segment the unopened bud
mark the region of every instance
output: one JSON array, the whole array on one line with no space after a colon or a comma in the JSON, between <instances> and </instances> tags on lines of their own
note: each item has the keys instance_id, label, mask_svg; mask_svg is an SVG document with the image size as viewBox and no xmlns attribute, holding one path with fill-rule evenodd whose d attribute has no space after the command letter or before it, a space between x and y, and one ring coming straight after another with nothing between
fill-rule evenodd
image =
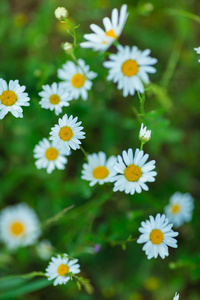
<instances>
[{"instance_id":1,"label":"unopened bud","mask_svg":"<svg viewBox=\"0 0 200 300\"><path fill-rule=\"evenodd\" d=\"M63 48L65 52L69 52L72 51L73 47L74 47L73 44L67 42L63 44Z\"/></svg>"},{"instance_id":2,"label":"unopened bud","mask_svg":"<svg viewBox=\"0 0 200 300\"><path fill-rule=\"evenodd\" d=\"M54 11L55 17L59 20L61 20L68 17L68 12L66 8L64 7L59 7Z\"/></svg>"},{"instance_id":3,"label":"unopened bud","mask_svg":"<svg viewBox=\"0 0 200 300\"><path fill-rule=\"evenodd\" d=\"M144 127L144 125L142 122L139 134L139 140L144 143L148 142L150 140L151 136L151 130L147 130L147 127Z\"/></svg>"}]
</instances>

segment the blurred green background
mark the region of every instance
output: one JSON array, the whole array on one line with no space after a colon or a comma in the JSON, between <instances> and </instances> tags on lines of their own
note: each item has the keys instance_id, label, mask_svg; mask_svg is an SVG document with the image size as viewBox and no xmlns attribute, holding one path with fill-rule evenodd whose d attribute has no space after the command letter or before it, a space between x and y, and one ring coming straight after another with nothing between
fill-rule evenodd
<instances>
[{"instance_id":1,"label":"blurred green background","mask_svg":"<svg viewBox=\"0 0 200 300\"><path fill-rule=\"evenodd\" d=\"M129 16L119 42L124 45L135 45L142 50L150 48L153 56L159 60L156 66L157 73L151 76L152 83L147 91L145 106L145 123L152 132L152 139L143 148L156 162L157 175L155 183L149 184L150 190L133 196L118 192L112 194L112 184L90 188L88 182L81 180L81 169L85 159L81 151L73 151L64 171L55 170L52 174L48 175L45 170L37 170L34 164L33 149L41 139L48 136L50 129L58 120L53 112L40 108L38 94L41 90L43 84L50 84L57 80L57 69L70 58L61 48L61 44L72 39L67 32L68 27L55 19L54 11L57 6L65 6L69 12L69 18L74 26L80 24L77 31L78 42L83 42L83 34L90 33L89 24L94 23L102 26L102 17L109 16L114 7L119 8L124 2L117 0L87 0L83 1L33 0L0 0L0 77L6 80L19 79L19 83L26 86L31 100L31 106L24 109L24 119L17 119L9 114L0 123L0 208L26 201L34 209L42 222L55 215L68 206L75 205L73 209L65 214L61 219L44 230L41 239L48 239L54 247L55 252L66 253L79 259L82 271L81 276L89 278L94 288L94 295L89 295L84 291L79 292L74 282L70 282L65 286L52 287L52 283L43 278L25 280L20 278L9 279L5 276L27 273L34 271L44 271L48 263L39 258L34 246L20 249L12 254L1 243L0 262L0 299L64 299L85 300L89 299L142 300L163 300L172 299L176 291L180 293L180 300L200 300L200 241L199 196L200 192L199 171L199 148L200 126L199 122L200 102L200 72L199 55L195 54L194 47L200 46L200 2L196 0L183 0L127 1ZM109 156L119 154L125 149L139 147L138 133L140 128L140 119L135 111L139 111L138 96L124 98L114 83L106 81L107 71L102 65L104 59L102 55L91 50L78 48L75 53L77 57L85 60L98 75L86 102L80 99L71 101L69 107L63 109L63 113L75 115L82 121L86 134L83 146L88 153L103 151ZM170 256L164 260L158 259L147 260L141 246L135 242L125 243L115 242L126 240L130 234L135 238L139 237L138 226L151 214L162 213L171 195L177 191L190 192L195 199L195 208L192 222L181 227L178 239L178 249L170 249ZM95 244L102 245L99 253L91 253ZM116 52L114 45L108 52Z\"/></svg>"}]
</instances>

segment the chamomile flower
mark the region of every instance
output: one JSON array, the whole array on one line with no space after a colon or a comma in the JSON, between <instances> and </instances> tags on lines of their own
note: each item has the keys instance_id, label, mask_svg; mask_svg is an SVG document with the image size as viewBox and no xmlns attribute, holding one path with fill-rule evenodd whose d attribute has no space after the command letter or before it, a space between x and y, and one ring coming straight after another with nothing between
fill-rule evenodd
<instances>
[{"instance_id":1,"label":"chamomile flower","mask_svg":"<svg viewBox=\"0 0 200 300\"><path fill-rule=\"evenodd\" d=\"M9 112L11 112L13 116L21 118L23 117L23 111L21 107L22 106L28 106L30 105L28 101L30 100L27 93L24 92L26 88L25 86L20 86L18 80L10 80L8 84L4 79L0 79L0 119L3 119L5 115Z\"/></svg>"},{"instance_id":2,"label":"chamomile flower","mask_svg":"<svg viewBox=\"0 0 200 300\"><path fill-rule=\"evenodd\" d=\"M99 153L95 153L88 155L88 163L83 164L82 176L81 178L85 180L90 181L90 186L92 186L98 183L101 185L105 183L110 181L110 178L114 176L116 172L113 169L113 165L114 165L116 161L116 157L112 156L110 158L106 159L106 154L103 152L97 152Z\"/></svg>"},{"instance_id":3,"label":"chamomile flower","mask_svg":"<svg viewBox=\"0 0 200 300\"><path fill-rule=\"evenodd\" d=\"M35 164L38 170L43 168L47 169L47 173L49 174L56 168L60 170L66 169L65 168L65 164L67 164L67 159L65 155L59 148L55 142L50 142L48 139L44 138L43 140L39 142L39 144L35 146L34 151L34 156L37 160Z\"/></svg>"},{"instance_id":4,"label":"chamomile flower","mask_svg":"<svg viewBox=\"0 0 200 300\"><path fill-rule=\"evenodd\" d=\"M143 82L148 85L149 81L148 73L156 73L156 68L152 67L158 60L149 56L151 51L148 49L141 51L134 45L131 49L128 45L124 47L120 45L117 48L118 52L109 56L110 60L103 63L104 67L109 69L109 74L108 72L107 80L112 81L118 84L118 89L123 91L123 96L126 97L130 94L130 95L134 95L136 90L137 91L143 94L144 90Z\"/></svg>"},{"instance_id":5,"label":"chamomile flower","mask_svg":"<svg viewBox=\"0 0 200 300\"><path fill-rule=\"evenodd\" d=\"M195 50L197 54L200 54L200 47L196 48L193 49ZM200 62L200 59L197 61Z\"/></svg>"},{"instance_id":6,"label":"chamomile flower","mask_svg":"<svg viewBox=\"0 0 200 300\"><path fill-rule=\"evenodd\" d=\"M140 243L145 243L142 249L145 253L146 254L148 259L154 258L158 258L158 254L162 259L169 255L168 250L168 246L175 248L177 248L177 240L173 238L178 235L178 232L174 232L171 228L172 228L173 224L170 224L168 220L164 214L163 215L157 214L154 220L153 216L148 217L150 219L145 222L140 223L143 226L138 229L142 233L137 241L137 243L142 244Z\"/></svg>"},{"instance_id":7,"label":"chamomile flower","mask_svg":"<svg viewBox=\"0 0 200 300\"><path fill-rule=\"evenodd\" d=\"M175 295L173 299L174 300L179 300L179 294L175 293Z\"/></svg>"},{"instance_id":8,"label":"chamomile flower","mask_svg":"<svg viewBox=\"0 0 200 300\"><path fill-rule=\"evenodd\" d=\"M125 4L121 6L120 13L115 7L112 11L110 20L107 16L103 19L103 23L105 30L102 29L102 28L95 24L91 24L90 27L93 32L93 33L89 34L85 34L84 37L87 41L80 44L81 48L91 48L95 51L99 51L108 49L121 34L122 31L124 27L128 16L127 9L127 5Z\"/></svg>"},{"instance_id":9,"label":"chamomile flower","mask_svg":"<svg viewBox=\"0 0 200 300\"><path fill-rule=\"evenodd\" d=\"M58 84L54 82L51 86L49 85L44 85L42 86L43 90L39 94L42 98L40 102L38 103L40 104L42 108L49 109L52 111L55 110L55 114L58 115L62 112L62 107L70 106L68 101L72 100L67 90L62 87Z\"/></svg>"},{"instance_id":10,"label":"chamomile flower","mask_svg":"<svg viewBox=\"0 0 200 300\"><path fill-rule=\"evenodd\" d=\"M139 138L141 142L145 143L149 141L151 137L151 130L147 130L147 127L144 127L144 125L142 122L139 134Z\"/></svg>"},{"instance_id":11,"label":"chamomile flower","mask_svg":"<svg viewBox=\"0 0 200 300\"><path fill-rule=\"evenodd\" d=\"M10 249L15 249L21 246L26 246L34 244L41 233L39 220L34 210L30 208L27 204L23 203L7 207L0 212L0 238L6 245Z\"/></svg>"},{"instance_id":12,"label":"chamomile flower","mask_svg":"<svg viewBox=\"0 0 200 300\"><path fill-rule=\"evenodd\" d=\"M56 257L52 257L51 260L52 260L49 264L45 271L46 271L45 275L49 278L47 279L50 280L55 279L53 284L54 286L59 285L66 284L70 279L69 273L76 274L78 274L80 271L80 266L78 263L77 265L78 259L69 260L71 259L69 259L67 254L63 254L62 257L59 255Z\"/></svg>"},{"instance_id":13,"label":"chamomile flower","mask_svg":"<svg viewBox=\"0 0 200 300\"><path fill-rule=\"evenodd\" d=\"M96 78L97 74L95 72L91 71L89 66L85 64L85 61L81 59L78 59L78 65L77 65L71 61L67 61L62 67L61 69L58 69L58 78L62 80L61 85L69 91L70 95L73 99L77 99L80 97L84 100L88 100L88 90L90 90L93 84L91 80L95 78Z\"/></svg>"},{"instance_id":14,"label":"chamomile flower","mask_svg":"<svg viewBox=\"0 0 200 300\"><path fill-rule=\"evenodd\" d=\"M110 179L111 182L115 182L113 191L123 191L127 194L141 193L142 189L146 191L149 189L145 182L151 182L155 181L155 177L158 173L152 170L155 169L155 160L149 161L147 164L146 162L149 156L148 154L144 154L143 150L136 149L134 156L132 148L127 151L123 150L122 156L118 155L117 161L113 167L117 174Z\"/></svg>"},{"instance_id":15,"label":"chamomile flower","mask_svg":"<svg viewBox=\"0 0 200 300\"><path fill-rule=\"evenodd\" d=\"M59 118L58 123L53 127L51 129L50 136L51 134L50 140L52 140L56 143L58 148L64 153L69 154L70 150L70 148L74 150L78 149L81 147L79 145L81 144L80 139L84 139L86 134L82 131L83 127L79 125L83 122L77 122L78 118L78 117L73 118L73 116L68 117L66 113L62 118Z\"/></svg>"},{"instance_id":16,"label":"chamomile flower","mask_svg":"<svg viewBox=\"0 0 200 300\"><path fill-rule=\"evenodd\" d=\"M194 206L193 201L194 203L194 200L190 194L188 193L183 194L179 192L177 192L171 196L169 202L169 206L168 204L165 208L165 213L169 221L173 223L175 227L180 227L184 222L188 222L190 221L192 217L192 213Z\"/></svg>"}]
</instances>

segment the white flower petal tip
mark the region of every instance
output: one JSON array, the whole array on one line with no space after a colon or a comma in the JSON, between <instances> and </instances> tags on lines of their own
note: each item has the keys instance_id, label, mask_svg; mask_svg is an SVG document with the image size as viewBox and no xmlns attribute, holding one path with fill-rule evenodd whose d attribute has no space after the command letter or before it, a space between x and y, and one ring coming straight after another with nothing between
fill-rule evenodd
<instances>
[{"instance_id":1,"label":"white flower petal tip","mask_svg":"<svg viewBox=\"0 0 200 300\"><path fill-rule=\"evenodd\" d=\"M150 57L149 55L151 51L147 49L143 51L139 50L136 46L131 47L127 46L124 47L120 45L117 48L118 52L109 56L110 61L105 61L103 64L104 67L109 69L107 79L108 80L118 84L117 88L120 90L123 90L123 96L126 97L129 95L134 95L137 90L140 94L144 93L144 88L143 83L148 84L149 80L148 73L155 73L156 69L152 65L157 64L157 59Z\"/></svg>"},{"instance_id":2,"label":"white flower petal tip","mask_svg":"<svg viewBox=\"0 0 200 300\"><path fill-rule=\"evenodd\" d=\"M173 225L174 224L170 224L168 220L164 214L163 215L157 214L155 218L152 216L149 217L149 220L146 221L141 223L142 226L138 230L142 233L136 242L140 244L144 243L142 250L145 251L145 255L146 253L148 259L155 258L159 256L163 259L167 256L169 255L168 250L168 246L175 248L177 248L177 240L173 237L175 237L180 233L176 232L175 232L171 229Z\"/></svg>"},{"instance_id":3,"label":"white flower petal tip","mask_svg":"<svg viewBox=\"0 0 200 300\"><path fill-rule=\"evenodd\" d=\"M65 284L70 280L70 278L69 274L72 273L72 274L76 274L80 273L80 265L76 263L79 261L76 259L71 260L69 259L67 254L66 254L61 255L63 256L59 255L56 257L52 257L50 262L48 266L45 271L46 271L45 274L47 276L48 280L50 280L54 279L53 286Z\"/></svg>"},{"instance_id":4,"label":"white flower petal tip","mask_svg":"<svg viewBox=\"0 0 200 300\"><path fill-rule=\"evenodd\" d=\"M192 196L188 193L183 194L179 192L177 192L171 196L169 202L169 203L165 208L164 210L166 215L170 222L172 222L176 228L180 227L184 222L190 222L192 218L192 215L194 207L194 200Z\"/></svg>"},{"instance_id":5,"label":"white flower petal tip","mask_svg":"<svg viewBox=\"0 0 200 300\"><path fill-rule=\"evenodd\" d=\"M143 143L144 143L148 142L151 138L151 130L147 130L147 127L144 127L144 125L142 122L141 127L139 133L139 140Z\"/></svg>"},{"instance_id":6,"label":"white flower petal tip","mask_svg":"<svg viewBox=\"0 0 200 300\"><path fill-rule=\"evenodd\" d=\"M23 92L26 90L25 86L20 86L18 80L10 80L8 84L4 79L0 79L0 120L4 118L7 113L9 112L14 116L17 118L22 118L23 116L23 111L21 107L24 106L29 106L30 104L29 102L30 98L29 98L27 93Z\"/></svg>"},{"instance_id":7,"label":"white flower petal tip","mask_svg":"<svg viewBox=\"0 0 200 300\"><path fill-rule=\"evenodd\" d=\"M128 17L127 9L127 5L125 4L121 6L120 13L115 7L112 11L110 20L107 16L103 20L104 30L96 24L92 24L90 27L93 32L94 33L84 35L84 37L87 41L80 44L81 48L90 48L94 50L95 51L104 51L108 49L114 42L115 40L119 38L124 27L127 19Z\"/></svg>"},{"instance_id":8,"label":"white flower petal tip","mask_svg":"<svg viewBox=\"0 0 200 300\"><path fill-rule=\"evenodd\" d=\"M179 294L175 293L175 295L173 299L174 300L179 300Z\"/></svg>"}]
</instances>

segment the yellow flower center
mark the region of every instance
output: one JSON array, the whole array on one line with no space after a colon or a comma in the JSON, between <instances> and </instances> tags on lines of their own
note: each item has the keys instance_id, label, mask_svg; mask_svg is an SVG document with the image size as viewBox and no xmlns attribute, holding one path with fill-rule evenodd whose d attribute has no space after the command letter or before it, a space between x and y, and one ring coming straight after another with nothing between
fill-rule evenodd
<instances>
[{"instance_id":1,"label":"yellow flower center","mask_svg":"<svg viewBox=\"0 0 200 300\"><path fill-rule=\"evenodd\" d=\"M45 155L48 160L55 160L58 156L59 153L57 149L53 147L51 147L47 149Z\"/></svg>"},{"instance_id":2,"label":"yellow flower center","mask_svg":"<svg viewBox=\"0 0 200 300\"><path fill-rule=\"evenodd\" d=\"M177 214L180 210L180 205L176 204L175 204L171 206L171 213L173 214Z\"/></svg>"},{"instance_id":3,"label":"yellow flower center","mask_svg":"<svg viewBox=\"0 0 200 300\"><path fill-rule=\"evenodd\" d=\"M52 94L49 99L50 103L55 105L59 103L60 101L60 97L58 95L54 94Z\"/></svg>"},{"instance_id":4,"label":"yellow flower center","mask_svg":"<svg viewBox=\"0 0 200 300\"><path fill-rule=\"evenodd\" d=\"M16 96L15 92L7 90L8 91L5 91L1 94L0 99L2 104L8 106L12 106L17 100L17 94Z\"/></svg>"},{"instance_id":5,"label":"yellow flower center","mask_svg":"<svg viewBox=\"0 0 200 300\"><path fill-rule=\"evenodd\" d=\"M65 126L61 128L59 132L59 137L64 141L68 141L72 138L73 134L73 132L71 128L67 126Z\"/></svg>"},{"instance_id":6,"label":"yellow flower center","mask_svg":"<svg viewBox=\"0 0 200 300\"><path fill-rule=\"evenodd\" d=\"M133 76L137 74L139 69L139 65L138 64L135 60L130 59L126 61L122 64L122 65L121 69L123 74L128 77L129 77Z\"/></svg>"},{"instance_id":7,"label":"yellow flower center","mask_svg":"<svg viewBox=\"0 0 200 300\"><path fill-rule=\"evenodd\" d=\"M164 238L164 236L161 230L157 229L154 229L150 234L150 239L152 243L156 245L161 244Z\"/></svg>"},{"instance_id":8,"label":"yellow flower center","mask_svg":"<svg viewBox=\"0 0 200 300\"><path fill-rule=\"evenodd\" d=\"M79 73L76 74L72 77L71 82L73 86L73 87L78 88L80 88L84 85L85 81L85 76Z\"/></svg>"},{"instance_id":9,"label":"yellow flower center","mask_svg":"<svg viewBox=\"0 0 200 300\"><path fill-rule=\"evenodd\" d=\"M125 169L124 174L127 180L133 182L138 181L139 177L140 178L142 174L141 168L136 165L132 164L130 165Z\"/></svg>"},{"instance_id":10,"label":"yellow flower center","mask_svg":"<svg viewBox=\"0 0 200 300\"><path fill-rule=\"evenodd\" d=\"M69 267L65 264L61 264L61 266L60 264L57 270L57 271L60 276L65 276L68 272L69 274Z\"/></svg>"},{"instance_id":11,"label":"yellow flower center","mask_svg":"<svg viewBox=\"0 0 200 300\"><path fill-rule=\"evenodd\" d=\"M10 230L13 235L18 236L23 234L25 230L24 225L20 222L13 222L10 227Z\"/></svg>"},{"instance_id":12,"label":"yellow flower center","mask_svg":"<svg viewBox=\"0 0 200 300\"><path fill-rule=\"evenodd\" d=\"M108 169L104 166L100 166L96 167L93 171L93 174L94 178L99 179L103 179L107 177L109 173Z\"/></svg>"},{"instance_id":13,"label":"yellow flower center","mask_svg":"<svg viewBox=\"0 0 200 300\"><path fill-rule=\"evenodd\" d=\"M111 29L107 31L106 30L105 35L110 37L116 39L117 37L113 29Z\"/></svg>"}]
</instances>

